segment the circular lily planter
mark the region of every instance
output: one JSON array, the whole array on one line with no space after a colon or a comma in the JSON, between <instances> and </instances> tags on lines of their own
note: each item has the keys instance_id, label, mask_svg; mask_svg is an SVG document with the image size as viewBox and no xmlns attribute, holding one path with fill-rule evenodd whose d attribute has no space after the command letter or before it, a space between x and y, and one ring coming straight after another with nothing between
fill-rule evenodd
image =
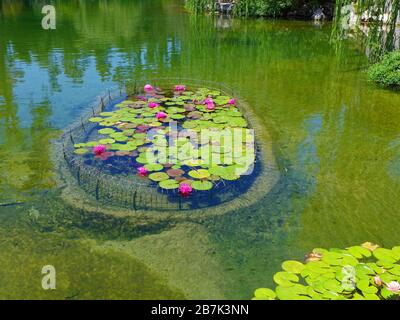
<instances>
[{"instance_id":1,"label":"circular lily planter","mask_svg":"<svg viewBox=\"0 0 400 320\"><path fill-rule=\"evenodd\" d=\"M148 84L144 83L128 90L129 94L115 93L102 98L99 104L93 107L90 113L64 132L60 140L56 142L54 155L61 181L64 185L63 197L70 203L92 211L141 217L147 220L170 218L195 218L220 214L250 205L266 194L278 180L278 173L272 153L268 134L260 125L248 106L228 89L219 85L193 82L181 84L167 80L158 80Z\"/></svg>"}]
</instances>

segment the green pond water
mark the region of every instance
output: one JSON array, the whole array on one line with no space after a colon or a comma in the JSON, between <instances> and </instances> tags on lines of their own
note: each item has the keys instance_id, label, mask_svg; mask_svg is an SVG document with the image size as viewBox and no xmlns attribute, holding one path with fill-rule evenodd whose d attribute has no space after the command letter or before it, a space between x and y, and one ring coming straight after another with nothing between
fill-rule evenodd
<instances>
[{"instance_id":1,"label":"green pond water","mask_svg":"<svg viewBox=\"0 0 400 320\"><path fill-rule=\"evenodd\" d=\"M0 1L0 298L38 298L63 299L108 298L151 299L212 298L249 299L257 287L273 286L272 277L284 259L302 259L313 247L342 247L369 241L388 247L400 244L400 93L376 87L368 81L365 72L368 62L359 43L347 39L339 45L330 42L331 24L318 26L308 22L251 20L215 21L210 17L193 17L185 12L180 1L53 1L57 10L57 30L48 31L41 29L42 1ZM197 222L175 223L164 221L152 226L136 225L125 220L87 213L67 205L60 199L50 155L52 139L87 110L90 102L100 93L135 78L181 77L222 82L235 89L251 106L269 133L280 172L279 182L256 204L247 209ZM57 290L43 291L41 267L52 264L57 270Z\"/></svg>"}]
</instances>

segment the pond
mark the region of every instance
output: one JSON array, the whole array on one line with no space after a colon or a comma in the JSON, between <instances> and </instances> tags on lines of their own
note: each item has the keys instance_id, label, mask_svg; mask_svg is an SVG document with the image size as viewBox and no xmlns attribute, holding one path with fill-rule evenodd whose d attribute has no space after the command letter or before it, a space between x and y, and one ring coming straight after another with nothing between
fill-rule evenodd
<instances>
[{"instance_id":1,"label":"pond","mask_svg":"<svg viewBox=\"0 0 400 320\"><path fill-rule=\"evenodd\" d=\"M0 1L0 298L40 298L63 299L109 298L147 299L170 298L207 298L250 299L256 287L273 287L272 275L281 269L281 262L290 259L302 260L305 254L315 247L344 247L369 241L388 247L399 245L400 140L399 121L400 93L380 88L369 82L365 73L368 62L359 43L349 39L337 46L330 41L332 26L328 23L320 25L300 21L230 20L218 21L206 16L193 17L184 11L181 1L116 0L105 5L102 1L81 2L54 1L57 11L57 30L43 30L41 26L41 6L35 1ZM91 102L109 89L122 87L133 79L150 79L158 77L196 79L223 83L233 89L246 101L261 123L279 170L279 181L258 201L246 207L200 220L172 221L161 219L150 225L82 210L63 201L52 158L52 141L59 138L62 131L88 112ZM57 269L57 291L44 291L41 286L41 268L51 264Z\"/></svg>"}]
</instances>

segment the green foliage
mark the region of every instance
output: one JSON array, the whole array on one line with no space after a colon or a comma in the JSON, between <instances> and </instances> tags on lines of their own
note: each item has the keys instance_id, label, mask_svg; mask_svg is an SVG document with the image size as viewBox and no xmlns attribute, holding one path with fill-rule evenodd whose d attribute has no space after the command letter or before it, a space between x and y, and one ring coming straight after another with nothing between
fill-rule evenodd
<instances>
[{"instance_id":1,"label":"green foliage","mask_svg":"<svg viewBox=\"0 0 400 320\"><path fill-rule=\"evenodd\" d=\"M308 255L304 264L296 261L285 261L282 265L283 270L275 274L273 278L277 286L275 291L265 288L256 289L253 300L377 300L400 299L400 246L389 249L381 248L368 242L358 246L353 246L346 249L315 249Z\"/></svg>"},{"instance_id":2,"label":"green foliage","mask_svg":"<svg viewBox=\"0 0 400 320\"><path fill-rule=\"evenodd\" d=\"M233 10L234 15L238 16L273 17L282 17L291 10L300 8L305 5L316 6L330 2L329 0L236 0ZM186 3L187 8L192 12L197 13L214 10L216 1L214 0L187 0ZM225 2L230 2L229 0Z\"/></svg>"},{"instance_id":3,"label":"green foliage","mask_svg":"<svg viewBox=\"0 0 400 320\"><path fill-rule=\"evenodd\" d=\"M295 1L293 0L238 0L234 8L234 13L239 16L262 16L275 17L282 16L285 12L291 8Z\"/></svg>"},{"instance_id":4,"label":"green foliage","mask_svg":"<svg viewBox=\"0 0 400 320\"><path fill-rule=\"evenodd\" d=\"M385 55L383 59L379 62L373 65L369 68L368 73L370 79L384 86L391 87L400 87L400 51L396 51Z\"/></svg>"},{"instance_id":5,"label":"green foliage","mask_svg":"<svg viewBox=\"0 0 400 320\"><path fill-rule=\"evenodd\" d=\"M93 148L101 144L105 146L107 156L95 158L104 161L119 157L130 157L130 161L137 164L143 165L148 172L148 179L156 183L161 189L177 189L182 181L189 182L195 191L210 191L218 180L234 181L247 173L255 161L254 137L248 129L248 123L236 105L236 101L231 97L222 95L219 91L206 88L199 88L194 91L186 90L180 94L170 94L164 95L158 94L148 95L145 102L142 97L133 96L128 100L120 102L111 110L89 119L90 122L98 123L97 132L98 141L80 142L74 144L76 155L87 158L96 157ZM174 119L179 129L186 128L185 132L186 136L171 135L171 128L169 124L169 119ZM163 121L157 119L156 114L161 111L167 114L167 120ZM211 100L214 108L208 109L205 105L206 98ZM149 102L157 102L158 106L152 109L148 106Z\"/></svg>"}]
</instances>

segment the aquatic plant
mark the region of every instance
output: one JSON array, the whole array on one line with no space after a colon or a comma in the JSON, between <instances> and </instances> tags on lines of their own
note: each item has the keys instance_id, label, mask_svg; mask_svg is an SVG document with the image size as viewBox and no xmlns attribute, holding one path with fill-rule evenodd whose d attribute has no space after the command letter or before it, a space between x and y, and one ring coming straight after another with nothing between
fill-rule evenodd
<instances>
[{"instance_id":1,"label":"aquatic plant","mask_svg":"<svg viewBox=\"0 0 400 320\"><path fill-rule=\"evenodd\" d=\"M234 99L230 99L228 103L230 105L236 105L236 100Z\"/></svg>"},{"instance_id":2,"label":"aquatic plant","mask_svg":"<svg viewBox=\"0 0 400 320\"><path fill-rule=\"evenodd\" d=\"M324 299L331 300L377 300L400 299L400 246L389 249L381 248L374 244L367 242L359 246L354 246L343 249L328 249L316 248L306 258L305 263L297 261L285 261L282 265L283 270L275 274L273 278L277 286L275 290L264 288L257 289L254 294L254 300L320 300Z\"/></svg>"},{"instance_id":3,"label":"aquatic plant","mask_svg":"<svg viewBox=\"0 0 400 320\"><path fill-rule=\"evenodd\" d=\"M93 153L97 156L99 156L106 152L106 146L102 145L97 145L99 146L95 146L93 149Z\"/></svg>"},{"instance_id":4,"label":"aquatic plant","mask_svg":"<svg viewBox=\"0 0 400 320\"><path fill-rule=\"evenodd\" d=\"M384 58L379 62L371 66L368 71L369 78L377 83L387 87L400 87L400 51L390 53L386 54Z\"/></svg>"},{"instance_id":5,"label":"aquatic plant","mask_svg":"<svg viewBox=\"0 0 400 320\"><path fill-rule=\"evenodd\" d=\"M158 103L155 102L151 102L148 104L149 108L156 108L160 106Z\"/></svg>"},{"instance_id":6,"label":"aquatic plant","mask_svg":"<svg viewBox=\"0 0 400 320\"><path fill-rule=\"evenodd\" d=\"M153 91L154 89L152 85L148 84L147 83L144 87L144 91L148 93Z\"/></svg>"},{"instance_id":7,"label":"aquatic plant","mask_svg":"<svg viewBox=\"0 0 400 320\"><path fill-rule=\"evenodd\" d=\"M176 85L175 87L175 91L180 92L182 92L186 90L186 87L183 85Z\"/></svg>"},{"instance_id":8,"label":"aquatic plant","mask_svg":"<svg viewBox=\"0 0 400 320\"><path fill-rule=\"evenodd\" d=\"M146 176L148 173L148 171L146 167L144 166L140 167L137 169L138 174L142 176Z\"/></svg>"},{"instance_id":9,"label":"aquatic plant","mask_svg":"<svg viewBox=\"0 0 400 320\"><path fill-rule=\"evenodd\" d=\"M193 188L188 184L186 183L182 183L179 188L179 190L180 194L184 196L188 196L193 192Z\"/></svg>"},{"instance_id":10,"label":"aquatic plant","mask_svg":"<svg viewBox=\"0 0 400 320\"><path fill-rule=\"evenodd\" d=\"M109 170L115 169L112 174L124 173L131 174L130 167L136 168L135 173L152 181L160 190L176 190L176 193L186 197L195 192L205 192L217 187L235 183L242 175L250 175L255 162L255 144L253 132L249 130L247 121L236 105L236 100L216 90L205 88L200 88L191 91L185 85L178 85L164 91L149 84L143 87L147 96L136 94L90 118L89 121L98 125L84 139L88 140L74 144L76 156L83 157L86 163L101 166L98 162L92 162L92 156L87 148L103 146L98 151L98 158L106 162L103 167Z\"/></svg>"},{"instance_id":11,"label":"aquatic plant","mask_svg":"<svg viewBox=\"0 0 400 320\"><path fill-rule=\"evenodd\" d=\"M289 10L295 4L299 1L291 0L236 0L233 9L233 14L237 16L261 16L276 17L281 16ZM214 12L216 8L216 0L186 0L186 7L194 13L198 13L208 11ZM233 2L231 1L225 1L228 2Z\"/></svg>"},{"instance_id":12,"label":"aquatic plant","mask_svg":"<svg viewBox=\"0 0 400 320\"><path fill-rule=\"evenodd\" d=\"M168 114L164 112L159 112L156 114L156 118L159 119L164 119L168 117Z\"/></svg>"},{"instance_id":13,"label":"aquatic plant","mask_svg":"<svg viewBox=\"0 0 400 320\"><path fill-rule=\"evenodd\" d=\"M400 294L400 283L397 281L392 281L387 284L387 290L388 290L393 293L398 294Z\"/></svg>"}]
</instances>

